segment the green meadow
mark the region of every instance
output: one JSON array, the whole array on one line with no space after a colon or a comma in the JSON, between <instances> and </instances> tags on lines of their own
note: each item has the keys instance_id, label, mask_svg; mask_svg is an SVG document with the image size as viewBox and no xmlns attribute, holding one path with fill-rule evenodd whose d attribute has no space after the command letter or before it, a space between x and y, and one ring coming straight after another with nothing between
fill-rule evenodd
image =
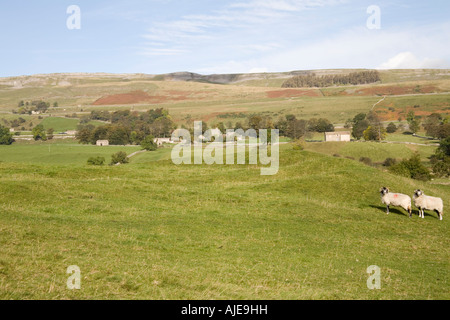
<instances>
[{"instance_id":1,"label":"green meadow","mask_svg":"<svg viewBox=\"0 0 450 320\"><path fill-rule=\"evenodd\" d=\"M280 166L277 175L262 177L259 165L175 165L171 160L171 146L167 145L153 152L137 152L126 165L108 166L112 154L122 150L129 155L141 150L141 146L116 146L100 147L80 144L74 139L55 139L44 142L19 140L8 146L0 145L0 299L184 299L294 299L380 299L449 300L449 291L449 231L450 183L444 178L423 182L394 175L380 165L386 158L404 159L418 152L424 164L430 166L429 157L436 152L436 141L400 132L388 135L385 142L303 142L304 151L285 137L280 145ZM0 123L8 128L16 118L22 122L15 130L27 135L38 123L57 133L76 129L82 118L95 110L128 110L141 112L156 108L166 108L177 125L191 125L194 120L203 120L211 126L220 121L225 124L246 123L249 115L269 116L275 121L292 113L299 119L328 118L340 131L346 121L361 112L368 113L378 101L375 110L384 122L405 123L405 116L411 109L423 120L432 112L449 115L449 70L381 70L381 84L319 88L281 89L286 74L235 75L239 81L223 84L189 81L163 81L166 76L86 74L56 74L0 79ZM414 206L412 219L402 208L391 208L388 216L378 193L381 186L410 195L419 188L429 195L441 197L444 202L444 219L440 222L435 212L427 211L423 220ZM43 99L52 106L42 115L16 114L19 101L31 102ZM68 267L76 265L81 270L81 289L68 290ZM369 290L367 268L374 265L380 268L381 289ZM89 157L104 157L107 165L95 166L86 164ZM349 70L321 70L323 74L345 73ZM306 139L322 141L324 134L314 134ZM373 165L366 165L358 160L362 157L371 158ZM112 105L98 104L102 98ZM95 126L105 123L91 120Z\"/></svg>"},{"instance_id":2,"label":"green meadow","mask_svg":"<svg viewBox=\"0 0 450 320\"><path fill-rule=\"evenodd\" d=\"M417 152L423 161L428 161L428 158L435 153L436 147L434 146L427 146L398 143L361 142L328 142L324 143L320 142L315 142L306 144L306 149L309 150L330 155L348 157L358 160L362 157L367 157L376 162L381 162L388 158L395 158L400 160L406 158L408 158Z\"/></svg>"},{"instance_id":3,"label":"green meadow","mask_svg":"<svg viewBox=\"0 0 450 320\"><path fill-rule=\"evenodd\" d=\"M61 141L55 140L50 143L16 143L10 146L6 146L0 145L0 162L8 162L34 164L44 164L63 165L67 164L76 165L84 165L89 157L104 157L109 164L112 154L120 151L124 151L128 154L141 150L141 146L113 146L101 147L90 145L84 145L78 144L74 141Z\"/></svg>"},{"instance_id":4,"label":"green meadow","mask_svg":"<svg viewBox=\"0 0 450 320\"><path fill-rule=\"evenodd\" d=\"M111 154L115 147L104 148L68 145L51 145L51 153L61 149L67 156L53 162L45 154L49 144L27 145L29 152L37 157L32 159L17 145L1 148L0 156L0 299L445 299L449 299L449 220L444 211L444 221L439 221L435 213L428 211L424 219L419 218L415 209L412 219L401 209L392 208L389 216L381 203L378 188L388 185L394 191L410 194L419 187L428 194L443 197L446 209L450 204L450 185L440 185L403 178L343 157L339 158L315 152L294 150L290 144L280 146L280 170L275 176L261 176L257 165L175 165L168 159L170 148L135 155L127 165L94 167L85 164L88 156ZM81 290L69 290L66 285L69 275L65 272L70 265L77 265L81 271ZM367 267L378 265L381 271L381 290L367 289Z\"/></svg>"},{"instance_id":5,"label":"green meadow","mask_svg":"<svg viewBox=\"0 0 450 320\"><path fill-rule=\"evenodd\" d=\"M76 130L80 122L80 119L74 118L76 119L71 118L57 117L46 117L40 122L44 127L44 129L48 129L53 128L55 133L62 132L69 130ZM86 124L90 124L95 126L104 125L105 123L98 121L90 121Z\"/></svg>"}]
</instances>

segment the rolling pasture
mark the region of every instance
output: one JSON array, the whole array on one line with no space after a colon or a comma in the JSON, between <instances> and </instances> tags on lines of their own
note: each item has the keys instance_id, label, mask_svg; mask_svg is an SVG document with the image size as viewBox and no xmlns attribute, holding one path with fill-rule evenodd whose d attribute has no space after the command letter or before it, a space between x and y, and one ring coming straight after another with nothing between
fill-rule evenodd
<instances>
[{"instance_id":1,"label":"rolling pasture","mask_svg":"<svg viewBox=\"0 0 450 320\"><path fill-rule=\"evenodd\" d=\"M448 217L439 222L435 213L428 211L424 219L419 219L416 210L411 220L402 209L391 208L390 216L386 214L377 189L387 184L392 190L409 194L417 187L444 199L444 206L449 207L450 186L420 182L392 175L352 160L292 149L292 145L282 145L280 151L280 172L274 176L262 176L256 165L175 165L163 155L168 149L160 149L155 154L145 153L135 156L129 165L95 167L85 165L71 154L57 164L39 163L27 164L3 157L0 161L0 231L0 298L9 299L448 299L449 244ZM366 285L367 278L366 267L377 264L381 269L381 290L369 290ZM82 277L80 290L68 290L66 268L71 265L79 265ZM86 149L84 156L94 155L90 146L79 146ZM41 144L42 150L34 153L45 153L47 145Z\"/></svg>"},{"instance_id":2,"label":"rolling pasture","mask_svg":"<svg viewBox=\"0 0 450 320\"><path fill-rule=\"evenodd\" d=\"M277 119L288 114L293 114L302 119L325 116L335 124L342 124L359 112L367 112L386 94L386 100L379 104L375 109L385 121L396 121L400 116L404 120L408 111L413 109L417 115L425 116L433 112L438 112L448 116L450 112L449 99L450 83L448 70L387 70L380 71L382 82L376 84L322 88L308 88L284 89L279 87L290 76L286 74L273 74L237 75L231 78L237 81L220 84L208 82L165 80L164 76L139 75L77 74L57 74L0 79L0 117L8 117L20 100L29 101L42 99L51 103L58 102L58 108L50 107L47 113L53 116L62 116L75 113L81 116L93 110L111 110L128 109L144 111L149 109L162 107L166 108L177 123L187 123L196 119L211 123L219 121L228 122L243 121L248 114L259 113ZM322 70L317 72L325 74L337 74L352 70Z\"/></svg>"},{"instance_id":3,"label":"rolling pasture","mask_svg":"<svg viewBox=\"0 0 450 320\"><path fill-rule=\"evenodd\" d=\"M113 153L123 150L128 154L141 150L140 146L115 146L101 147L79 144L72 139L41 142L18 142L0 148L0 299L384 299L449 299L450 185L447 180L423 182L394 175L383 169L366 165L358 161L363 155L378 163L389 157L401 159L418 152L426 163L436 149L432 141L397 133L388 135L389 142L413 142L421 145L364 142L338 143L305 142L305 151L294 150L292 143L280 145L280 168L275 176L261 176L258 165L174 165L170 159L171 148L167 147L133 156L129 164L116 166L92 166L85 164L89 157L104 157L108 164ZM411 109L423 117L433 112L449 115L450 83L448 70L397 70L381 72L382 82L378 84L329 88L280 89L286 75L232 76L236 81L224 84L205 82L164 80L163 76L135 75L48 75L0 79L0 119L10 120L22 116L11 112L20 100L29 101L40 99L59 104L42 115L23 115L27 126L40 123L56 132L76 129L79 119L63 117L75 113L80 117L96 110L130 109L140 111L164 107L179 125L201 120L211 123L244 121L249 114L256 113L277 119L291 113L302 119L325 117L338 126L361 111L366 113L386 94L386 99L374 108L383 120L396 122ZM436 213L427 211L423 220L414 206L412 219L402 208L391 208L388 216L378 191L383 186L410 195L419 188L444 200L444 219L439 221ZM81 290L68 290L66 268L77 265L81 272ZM367 267L377 265L381 272L381 290L369 290ZM327 70L336 74L346 70Z\"/></svg>"}]
</instances>

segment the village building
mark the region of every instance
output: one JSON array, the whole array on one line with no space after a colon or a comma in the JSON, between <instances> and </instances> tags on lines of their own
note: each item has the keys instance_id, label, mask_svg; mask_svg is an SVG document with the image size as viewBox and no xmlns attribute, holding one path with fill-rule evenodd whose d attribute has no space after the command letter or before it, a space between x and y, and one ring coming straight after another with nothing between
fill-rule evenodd
<instances>
[{"instance_id":1,"label":"village building","mask_svg":"<svg viewBox=\"0 0 450 320\"><path fill-rule=\"evenodd\" d=\"M109 141L107 140L97 140L96 143L97 146L109 146Z\"/></svg>"},{"instance_id":2,"label":"village building","mask_svg":"<svg viewBox=\"0 0 450 320\"><path fill-rule=\"evenodd\" d=\"M154 141L158 146L160 146L164 144L165 143L175 143L170 139L172 138L155 138Z\"/></svg>"},{"instance_id":3,"label":"village building","mask_svg":"<svg viewBox=\"0 0 450 320\"><path fill-rule=\"evenodd\" d=\"M348 142L351 140L351 136L350 132L325 132L325 141L329 142L330 141L336 141L340 142L344 141Z\"/></svg>"}]
</instances>

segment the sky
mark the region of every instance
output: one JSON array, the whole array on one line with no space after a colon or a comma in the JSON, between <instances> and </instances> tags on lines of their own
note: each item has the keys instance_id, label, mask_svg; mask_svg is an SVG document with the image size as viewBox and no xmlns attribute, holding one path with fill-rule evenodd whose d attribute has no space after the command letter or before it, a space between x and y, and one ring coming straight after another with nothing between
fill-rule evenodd
<instances>
[{"instance_id":1,"label":"sky","mask_svg":"<svg viewBox=\"0 0 450 320\"><path fill-rule=\"evenodd\" d=\"M265 72L283 72L297 70L356 68L384 69L433 68L450 68L450 0L422 1L376 0L129 0L39 0L2 0L0 4L0 77L50 73L79 72L132 73L158 74L185 71L203 74ZM74 4L78 10L72 10Z\"/></svg>"}]
</instances>

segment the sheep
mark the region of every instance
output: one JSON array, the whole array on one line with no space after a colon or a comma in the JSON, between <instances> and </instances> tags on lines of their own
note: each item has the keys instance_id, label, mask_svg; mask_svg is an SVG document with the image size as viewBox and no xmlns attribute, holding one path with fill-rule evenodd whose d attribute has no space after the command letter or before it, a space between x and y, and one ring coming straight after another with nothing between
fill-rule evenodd
<instances>
[{"instance_id":1,"label":"sheep","mask_svg":"<svg viewBox=\"0 0 450 320\"><path fill-rule=\"evenodd\" d=\"M407 195L399 193L391 193L389 192L389 188L383 186L380 190L382 203L387 205L387 214L389 214L389 208L391 205L394 206L398 206L403 208L409 213L409 217L411 217L412 213L411 198Z\"/></svg>"},{"instance_id":2,"label":"sheep","mask_svg":"<svg viewBox=\"0 0 450 320\"><path fill-rule=\"evenodd\" d=\"M421 190L415 190L414 193L413 197L414 201L414 205L419 209L419 217L425 218L424 217L424 210L431 210L435 211L438 215L440 220L443 220L443 201L441 198L429 196L425 195L423 191Z\"/></svg>"}]
</instances>

